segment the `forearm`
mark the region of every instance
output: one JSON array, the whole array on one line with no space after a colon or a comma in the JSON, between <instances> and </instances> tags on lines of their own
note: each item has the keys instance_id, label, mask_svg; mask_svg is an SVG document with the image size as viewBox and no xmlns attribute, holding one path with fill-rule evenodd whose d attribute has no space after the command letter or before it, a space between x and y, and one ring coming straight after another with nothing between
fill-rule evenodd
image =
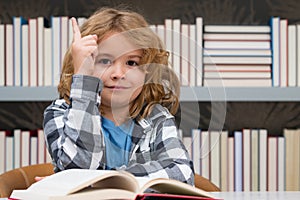
<instances>
[{"instance_id":1,"label":"forearm","mask_svg":"<svg viewBox=\"0 0 300 200\"><path fill-rule=\"evenodd\" d=\"M95 169L99 167L104 148L102 135L100 131L100 114L99 114L97 98L98 98L99 82L94 78L79 76L75 76L72 85L70 97L71 102L70 105L64 104L60 104L62 100L56 101L53 105L48 107L45 112L44 125L44 130L49 151L56 165L57 170L62 170L70 168L88 168Z\"/></svg>"}]
</instances>

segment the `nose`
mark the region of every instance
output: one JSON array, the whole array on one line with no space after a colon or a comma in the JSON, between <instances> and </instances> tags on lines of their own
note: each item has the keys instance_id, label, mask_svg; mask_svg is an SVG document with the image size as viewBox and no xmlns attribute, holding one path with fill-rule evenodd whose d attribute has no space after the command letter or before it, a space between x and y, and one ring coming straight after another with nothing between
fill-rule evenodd
<instances>
[{"instance_id":1,"label":"nose","mask_svg":"<svg viewBox=\"0 0 300 200\"><path fill-rule=\"evenodd\" d=\"M116 79L114 80L123 79L125 78L126 71L126 67L122 65L123 64L119 62L115 62L110 68L111 68L111 79Z\"/></svg>"}]
</instances>

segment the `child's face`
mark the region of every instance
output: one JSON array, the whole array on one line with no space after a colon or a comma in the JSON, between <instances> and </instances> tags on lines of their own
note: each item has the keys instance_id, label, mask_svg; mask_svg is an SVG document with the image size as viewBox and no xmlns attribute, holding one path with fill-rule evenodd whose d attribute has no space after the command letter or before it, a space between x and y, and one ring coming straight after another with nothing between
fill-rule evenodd
<instances>
[{"instance_id":1,"label":"child's face","mask_svg":"<svg viewBox=\"0 0 300 200\"><path fill-rule=\"evenodd\" d=\"M98 50L98 54L95 60L95 68L99 73L99 77L103 82L103 89L101 95L101 102L104 106L117 108L126 106L137 97L140 93L142 89L145 79L145 73L140 65L140 63L143 51L134 45L128 42L128 40L120 34L116 33L107 36L99 45Z\"/></svg>"}]
</instances>

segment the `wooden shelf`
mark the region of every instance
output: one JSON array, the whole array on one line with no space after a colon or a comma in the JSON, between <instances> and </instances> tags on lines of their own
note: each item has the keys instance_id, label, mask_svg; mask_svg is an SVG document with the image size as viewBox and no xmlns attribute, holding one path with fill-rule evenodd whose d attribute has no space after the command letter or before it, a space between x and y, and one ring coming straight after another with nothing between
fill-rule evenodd
<instances>
[{"instance_id":1,"label":"wooden shelf","mask_svg":"<svg viewBox=\"0 0 300 200\"><path fill-rule=\"evenodd\" d=\"M270 101L276 102L280 101L285 102L285 101L290 102L300 101L300 87L258 87L255 88L251 87L237 87L223 88L191 87L181 87L181 92L180 101L187 102L193 102L198 101L202 102L219 101ZM19 101L51 101L58 98L57 88L49 86L50 87L0 87L0 101L4 102Z\"/></svg>"}]
</instances>

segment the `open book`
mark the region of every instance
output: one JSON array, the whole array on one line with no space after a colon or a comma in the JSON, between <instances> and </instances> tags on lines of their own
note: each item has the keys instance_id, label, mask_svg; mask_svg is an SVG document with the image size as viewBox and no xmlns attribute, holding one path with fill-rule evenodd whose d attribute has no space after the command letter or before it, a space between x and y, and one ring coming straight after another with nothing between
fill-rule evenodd
<instances>
[{"instance_id":1,"label":"open book","mask_svg":"<svg viewBox=\"0 0 300 200\"><path fill-rule=\"evenodd\" d=\"M11 199L34 200L78 200L87 199L91 200L102 199L143 199L143 196L160 195L167 197L186 196L192 199L198 199L195 197L206 199L213 198L210 193L204 191L187 184L175 180L160 178L153 179L138 177L136 177L129 173L124 171L102 170L74 169L68 169L70 170L65 170L46 177L40 181L33 184L26 190L14 190L10 197ZM150 190L156 193L144 193Z\"/></svg>"}]
</instances>

